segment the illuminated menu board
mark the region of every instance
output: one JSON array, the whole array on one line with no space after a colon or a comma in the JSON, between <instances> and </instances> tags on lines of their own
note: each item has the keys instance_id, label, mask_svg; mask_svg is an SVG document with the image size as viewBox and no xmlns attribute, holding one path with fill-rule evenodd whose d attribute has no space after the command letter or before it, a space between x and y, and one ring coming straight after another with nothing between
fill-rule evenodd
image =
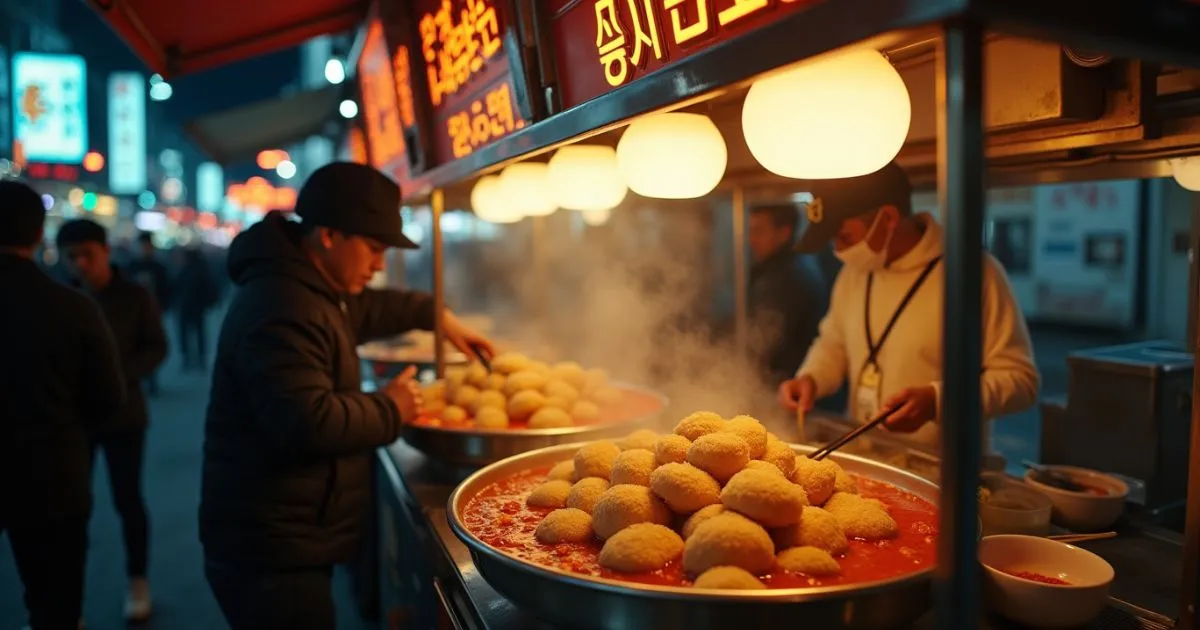
<instances>
[{"instance_id":1,"label":"illuminated menu board","mask_svg":"<svg viewBox=\"0 0 1200 630\"><path fill-rule=\"evenodd\" d=\"M356 66L361 98L364 128L368 155L370 164L400 182L406 181L409 177L409 170L407 150L398 101L398 89L393 75L394 67L393 60L379 18L369 21L361 55Z\"/></svg>"},{"instance_id":2,"label":"illuminated menu board","mask_svg":"<svg viewBox=\"0 0 1200 630\"><path fill-rule=\"evenodd\" d=\"M553 20L553 32L562 105L565 109L582 103L721 42L747 33L793 11L815 4L817 0L547 0Z\"/></svg>"}]
</instances>

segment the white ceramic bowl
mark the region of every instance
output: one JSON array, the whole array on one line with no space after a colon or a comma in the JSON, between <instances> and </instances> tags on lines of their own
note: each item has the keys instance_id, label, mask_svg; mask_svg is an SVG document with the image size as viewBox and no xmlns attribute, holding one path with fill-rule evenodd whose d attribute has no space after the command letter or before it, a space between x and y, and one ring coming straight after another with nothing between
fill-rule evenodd
<instances>
[{"instance_id":1,"label":"white ceramic bowl","mask_svg":"<svg viewBox=\"0 0 1200 630\"><path fill-rule=\"evenodd\" d=\"M997 535L983 538L979 546L979 558L983 568L984 599L990 611L1027 626L1047 628L1067 628L1081 626L1096 618L1107 604L1114 570L1105 560L1086 550L1046 538L1018 535ZM1010 572L1031 572L1065 581L1070 585L1054 585L1013 576Z\"/></svg>"},{"instance_id":2,"label":"white ceramic bowl","mask_svg":"<svg viewBox=\"0 0 1200 630\"><path fill-rule=\"evenodd\" d=\"M981 484L990 491L988 501L980 501L979 510L984 536L996 534L1020 534L1038 536L1043 536L1049 533L1053 503L1047 496L1030 486L1009 478L1002 474L984 473Z\"/></svg>"},{"instance_id":3,"label":"white ceramic bowl","mask_svg":"<svg viewBox=\"0 0 1200 630\"><path fill-rule=\"evenodd\" d=\"M1046 466L1045 468L1065 476L1080 484L1107 492L1103 495L1068 491L1035 481L1033 471L1026 471L1025 482L1047 496L1053 504L1052 518L1055 523L1070 530L1083 532L1103 530L1113 525L1122 515L1129 490L1125 483L1117 478L1088 469L1069 466Z\"/></svg>"}]
</instances>

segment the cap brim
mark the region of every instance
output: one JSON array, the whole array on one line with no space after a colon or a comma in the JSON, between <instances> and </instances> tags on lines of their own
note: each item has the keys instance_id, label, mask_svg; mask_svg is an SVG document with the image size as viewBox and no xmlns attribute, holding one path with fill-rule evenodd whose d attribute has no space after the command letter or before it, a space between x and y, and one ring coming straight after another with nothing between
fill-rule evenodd
<instances>
[{"instance_id":1,"label":"cap brim","mask_svg":"<svg viewBox=\"0 0 1200 630\"><path fill-rule=\"evenodd\" d=\"M392 248L407 249L411 250L415 249L419 249L420 246L401 232L396 234L385 236L376 236L374 235L370 236L387 246Z\"/></svg>"},{"instance_id":2,"label":"cap brim","mask_svg":"<svg viewBox=\"0 0 1200 630\"><path fill-rule=\"evenodd\" d=\"M830 220L817 224L809 223L794 247L795 251L802 253L815 253L825 248L836 234L839 222Z\"/></svg>"}]
</instances>

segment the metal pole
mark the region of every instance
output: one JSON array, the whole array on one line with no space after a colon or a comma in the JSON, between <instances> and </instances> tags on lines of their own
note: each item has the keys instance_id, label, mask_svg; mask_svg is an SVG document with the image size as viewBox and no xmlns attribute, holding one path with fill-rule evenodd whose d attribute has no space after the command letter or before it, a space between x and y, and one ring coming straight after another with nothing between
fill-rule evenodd
<instances>
[{"instance_id":1,"label":"metal pole","mask_svg":"<svg viewBox=\"0 0 1200 630\"><path fill-rule=\"evenodd\" d=\"M1182 630L1198 630L1196 606L1200 603L1200 483L1188 483L1183 559L1183 573L1181 577L1180 608L1178 628ZM1200 288L1197 283L1196 234L1200 227L1200 193L1193 193L1192 198L1193 203L1192 222L1192 247L1189 251L1190 281L1189 288L1192 320L1190 324L1188 338L1192 344L1194 356L1200 355L1200 314L1195 306L1196 294ZM1192 396L1191 425L1188 480L1200 479L1200 401L1195 394L1200 388L1200 370L1194 370Z\"/></svg>"},{"instance_id":2,"label":"metal pole","mask_svg":"<svg viewBox=\"0 0 1200 630\"><path fill-rule=\"evenodd\" d=\"M983 230L985 175L985 138L982 117L983 81L983 27L972 20L947 24L938 51L938 173L939 199L946 216L945 236L943 328L943 385L941 395L941 521L935 589L937 627L942 630L960 630L977 627L982 610L976 544L978 507L977 498L982 442L982 416L980 392Z\"/></svg>"},{"instance_id":3,"label":"metal pole","mask_svg":"<svg viewBox=\"0 0 1200 630\"><path fill-rule=\"evenodd\" d=\"M748 312L746 254L746 220L744 194L744 188L739 184L733 187L731 204L732 210L733 253L734 260L735 332L736 356L740 358L748 357Z\"/></svg>"},{"instance_id":4,"label":"metal pole","mask_svg":"<svg viewBox=\"0 0 1200 630\"><path fill-rule=\"evenodd\" d=\"M445 355L443 322L444 304L444 250L441 220L444 209L444 192L441 188L433 190L431 195L433 274L433 291L435 315L434 337L435 353L436 376L440 379L445 378L446 359Z\"/></svg>"}]
</instances>

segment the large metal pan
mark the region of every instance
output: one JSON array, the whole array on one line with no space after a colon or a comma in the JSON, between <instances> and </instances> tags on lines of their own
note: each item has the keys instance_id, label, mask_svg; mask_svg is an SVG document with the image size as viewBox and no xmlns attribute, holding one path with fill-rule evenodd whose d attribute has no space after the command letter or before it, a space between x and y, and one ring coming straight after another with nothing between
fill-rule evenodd
<instances>
[{"instance_id":1,"label":"large metal pan","mask_svg":"<svg viewBox=\"0 0 1200 630\"><path fill-rule=\"evenodd\" d=\"M619 390L635 392L654 398L659 402L657 409L640 416L615 422L546 429L465 429L419 425L406 425L402 430L402 437L410 445L431 457L451 465L473 468L490 464L506 458L533 450L566 443L619 437L652 424L669 403L664 395L645 388L614 381L611 385Z\"/></svg>"},{"instance_id":2,"label":"large metal pan","mask_svg":"<svg viewBox=\"0 0 1200 630\"><path fill-rule=\"evenodd\" d=\"M566 460L581 443L541 449L501 461L480 470L461 483L449 499L448 518L453 532L467 545L476 566L490 585L530 614L563 628L632 630L756 628L803 628L877 630L905 627L930 609L932 568L897 578L852 585L754 591L730 591L646 585L588 576L528 563L489 546L466 529L461 516L469 501L490 484L517 473ZM850 472L892 484L937 504L940 492L934 483L897 468L855 456L835 454L830 456ZM811 446L792 446L799 454L813 451Z\"/></svg>"}]
</instances>

